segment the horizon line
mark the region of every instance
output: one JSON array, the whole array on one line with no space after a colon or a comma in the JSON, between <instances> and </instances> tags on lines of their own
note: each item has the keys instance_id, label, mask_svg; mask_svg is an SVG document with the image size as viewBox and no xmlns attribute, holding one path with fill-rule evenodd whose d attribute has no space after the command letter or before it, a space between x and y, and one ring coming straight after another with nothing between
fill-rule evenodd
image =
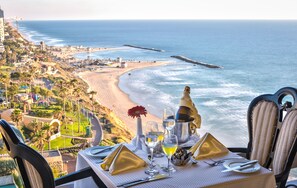
<instances>
[{"instance_id":1,"label":"horizon line","mask_svg":"<svg viewBox=\"0 0 297 188\"><path fill-rule=\"evenodd\" d=\"M9 18L4 19L7 21L12 21L10 20L16 21L14 20L23 21L297 21L297 19L257 19L217 19L35 19Z\"/></svg>"}]
</instances>

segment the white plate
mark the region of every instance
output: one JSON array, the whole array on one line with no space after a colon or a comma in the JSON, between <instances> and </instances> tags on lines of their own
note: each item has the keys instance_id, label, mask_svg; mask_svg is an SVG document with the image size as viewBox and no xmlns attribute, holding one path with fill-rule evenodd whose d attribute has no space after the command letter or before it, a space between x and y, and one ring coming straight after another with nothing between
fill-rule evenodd
<instances>
[{"instance_id":1,"label":"white plate","mask_svg":"<svg viewBox=\"0 0 297 188\"><path fill-rule=\"evenodd\" d=\"M88 148L85 150L85 154L89 156L95 157L104 158L113 151L116 147L113 147L112 149L104 151L100 153L96 154L96 153L101 151L102 150L111 147L109 146L96 146L94 147Z\"/></svg>"},{"instance_id":2,"label":"white plate","mask_svg":"<svg viewBox=\"0 0 297 188\"><path fill-rule=\"evenodd\" d=\"M248 160L246 159L232 159L230 160L226 160L223 164L224 167L228 169L230 169L231 168L242 164L248 162ZM261 167L258 163L257 163L252 166L251 166L248 168L243 169L239 170L232 170L239 173L251 173L259 171Z\"/></svg>"}]
</instances>

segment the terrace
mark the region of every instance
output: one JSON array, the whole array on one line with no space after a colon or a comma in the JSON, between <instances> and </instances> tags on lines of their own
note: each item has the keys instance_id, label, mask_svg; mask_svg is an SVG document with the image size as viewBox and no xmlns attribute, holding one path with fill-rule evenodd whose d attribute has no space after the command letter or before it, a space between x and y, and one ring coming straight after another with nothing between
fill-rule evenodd
<instances>
[{"instance_id":1,"label":"terrace","mask_svg":"<svg viewBox=\"0 0 297 188\"><path fill-rule=\"evenodd\" d=\"M165 169L161 166L166 164L166 157L155 158L155 163L161 165L145 167L149 161L146 146L135 144L143 138L152 135L146 130L144 136L141 130L141 124L138 125L137 137L138 141L114 147L106 146L97 146L88 148L79 152L76 167L78 171L57 179L47 179L53 177L48 164L54 164L55 168L59 168L63 169L63 165L61 155L59 151L49 151L41 152L46 161L42 158L40 158L38 152L28 153L32 152L29 147L24 145L17 135L16 129L2 120L0 129L6 145L10 150L10 154L13 158L22 160L30 163L34 169L41 176L35 176L32 178L39 178L39 182L44 186L49 183L56 186L64 184L67 187L80 187L84 186L93 187L128 187L136 185L140 187L153 187L158 186L169 187L176 183L178 187L184 185L191 187L195 186L202 187L206 186L223 187L227 184L232 187L247 187L251 186L268 187L282 187L296 183L292 181L287 184L287 179L295 157L297 149L297 133L290 131L297 128L297 89L287 87L279 90L274 94L258 96L252 101L248 111L248 126L250 130L250 143L247 148L227 148L209 133L205 134L199 141L190 147L184 146L183 152L187 152L186 147L192 153L191 160L186 160L184 153L182 158L176 154L173 155L171 161L175 166L175 171L158 175L150 175L148 179L144 179L147 175L144 173L146 168L154 168L160 172ZM183 124L176 123L174 133L181 136L177 136L165 134L161 141L163 146L168 138L176 138L176 144L185 142L185 132L180 135L178 126L186 126ZM192 110L187 112L187 108L196 108L187 102L181 104L190 106L180 106L184 109L179 111L180 115L178 118L193 117ZM22 178L26 174L33 177L32 171L25 166L25 170L21 168ZM132 108L129 115L139 117L146 114L145 110L138 111L133 115ZM34 184L30 179L23 179L26 186ZM84 180L85 177L92 177L94 181ZM244 154L250 161L243 158L239 153ZM293 101L286 101L289 95ZM209 178L210 175L217 177L216 179ZM279 155L285 153L288 151L287 156ZM192 138L188 135L188 141L191 141ZM196 181L197 177L204 181ZM274 150L264 149L266 148L275 148ZM185 93L191 91L186 88ZM269 170L272 163L273 169ZM86 114L92 114L89 112L83 112ZM242 164L242 166L236 166L236 164ZM267 139L260 139L265 136ZM176 162L173 158L179 159ZM17 147L20 152L16 152ZM275 155L270 155L271 151ZM59 166L56 161L60 161ZM257 145L252 146L255 142ZM254 142L251 140L259 140ZM182 181L186 179L186 183ZM275 146L270 146L269 143ZM268 151L267 153L261 151Z\"/></svg>"}]
</instances>

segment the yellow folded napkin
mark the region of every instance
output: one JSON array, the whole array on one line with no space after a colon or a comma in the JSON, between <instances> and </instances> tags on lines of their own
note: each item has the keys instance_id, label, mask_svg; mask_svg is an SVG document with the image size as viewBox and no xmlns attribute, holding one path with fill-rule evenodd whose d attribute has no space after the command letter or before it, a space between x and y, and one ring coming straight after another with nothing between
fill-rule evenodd
<instances>
[{"instance_id":1,"label":"yellow folded napkin","mask_svg":"<svg viewBox=\"0 0 297 188\"><path fill-rule=\"evenodd\" d=\"M119 147L106 157L101 165L101 167L102 169L110 172L110 174L115 175L125 171L142 167L144 167L147 165L146 162L131 151L125 146L124 145L120 145Z\"/></svg>"},{"instance_id":2,"label":"yellow folded napkin","mask_svg":"<svg viewBox=\"0 0 297 188\"><path fill-rule=\"evenodd\" d=\"M222 156L228 154L229 150L221 143L214 137L209 133L206 133L195 145L191 147L189 151L192 152L193 156L196 160L199 160L209 158Z\"/></svg>"}]
</instances>

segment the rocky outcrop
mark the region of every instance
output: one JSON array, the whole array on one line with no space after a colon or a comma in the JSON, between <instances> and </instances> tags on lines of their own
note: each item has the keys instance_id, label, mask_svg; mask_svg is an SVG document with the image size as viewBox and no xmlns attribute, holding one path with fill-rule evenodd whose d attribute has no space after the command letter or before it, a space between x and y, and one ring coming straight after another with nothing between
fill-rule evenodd
<instances>
[{"instance_id":1,"label":"rocky outcrop","mask_svg":"<svg viewBox=\"0 0 297 188\"><path fill-rule=\"evenodd\" d=\"M170 57L174 58L190 63L199 65L204 66L210 68L224 68L222 67L217 65L209 64L201 62L194 60L191 59L184 56L172 56Z\"/></svg>"},{"instance_id":2,"label":"rocky outcrop","mask_svg":"<svg viewBox=\"0 0 297 188\"><path fill-rule=\"evenodd\" d=\"M152 48L138 46L130 45L126 44L122 46L127 46L128 47L141 49L145 50L149 50L159 52L166 52L164 50Z\"/></svg>"}]
</instances>

